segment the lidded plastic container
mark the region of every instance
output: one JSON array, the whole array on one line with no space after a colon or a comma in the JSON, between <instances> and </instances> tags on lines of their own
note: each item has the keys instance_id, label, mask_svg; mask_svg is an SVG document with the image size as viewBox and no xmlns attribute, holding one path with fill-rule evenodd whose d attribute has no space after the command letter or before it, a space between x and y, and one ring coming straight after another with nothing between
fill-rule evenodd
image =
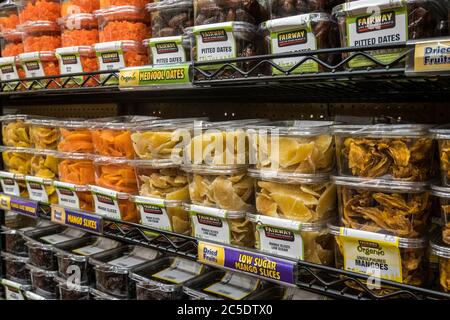
<instances>
[{"instance_id":1,"label":"lidded plastic container","mask_svg":"<svg viewBox=\"0 0 450 320\"><path fill-rule=\"evenodd\" d=\"M17 1L19 8L19 15L20 23L23 24L32 21L47 21L56 22L60 16L61 12L60 0L20 0Z\"/></svg>"},{"instance_id":2,"label":"lidded plastic container","mask_svg":"<svg viewBox=\"0 0 450 320\"><path fill-rule=\"evenodd\" d=\"M448 244L444 244L440 239L438 239L431 242L431 249L432 253L438 257L439 263L439 281L442 291L446 292L450 292L450 248Z\"/></svg>"},{"instance_id":3,"label":"lidded plastic container","mask_svg":"<svg viewBox=\"0 0 450 320\"><path fill-rule=\"evenodd\" d=\"M3 40L1 44L1 56L4 57L14 57L24 52L24 47L22 41L23 36L24 36L22 32L15 30L10 30L8 31L3 31L1 34Z\"/></svg>"},{"instance_id":4,"label":"lidded plastic container","mask_svg":"<svg viewBox=\"0 0 450 320\"><path fill-rule=\"evenodd\" d=\"M334 216L337 212L336 197L336 187L330 180L328 174L297 174L278 172L269 172L254 170L249 170L249 176L255 177L256 209L260 214L273 217L294 220L307 223L322 221Z\"/></svg>"},{"instance_id":5,"label":"lidded plastic container","mask_svg":"<svg viewBox=\"0 0 450 320\"><path fill-rule=\"evenodd\" d=\"M1 252L1 256L4 263L5 268L4 273L6 279L22 284L30 284L31 282L30 274L27 269L26 265L30 259L28 257L24 257L16 256L6 252Z\"/></svg>"},{"instance_id":6,"label":"lidded plastic container","mask_svg":"<svg viewBox=\"0 0 450 320\"><path fill-rule=\"evenodd\" d=\"M22 175L26 175L31 174L31 166L32 150L26 148L4 147L0 147L0 151L2 152L2 155L4 170L11 173Z\"/></svg>"},{"instance_id":7,"label":"lidded plastic container","mask_svg":"<svg viewBox=\"0 0 450 320\"><path fill-rule=\"evenodd\" d=\"M100 4L99 0L61 0L61 16L64 17L71 15L78 14L92 14L92 13L100 8Z\"/></svg>"},{"instance_id":8,"label":"lidded plastic container","mask_svg":"<svg viewBox=\"0 0 450 320\"><path fill-rule=\"evenodd\" d=\"M27 268L31 275L31 280L33 291L37 294L45 298L49 299L53 299L57 297L58 291L56 283L54 280L57 277L58 273L57 271L49 271L38 268L27 263Z\"/></svg>"},{"instance_id":9,"label":"lidded plastic container","mask_svg":"<svg viewBox=\"0 0 450 320\"><path fill-rule=\"evenodd\" d=\"M23 32L23 44L24 52L28 53L33 52L45 51L51 52L58 48L62 46L61 39L61 30L56 22L42 21L37 21L31 22L21 25L19 30Z\"/></svg>"},{"instance_id":10,"label":"lidded plastic container","mask_svg":"<svg viewBox=\"0 0 450 320\"><path fill-rule=\"evenodd\" d=\"M74 119L68 119L66 120L58 121L58 126L60 134L60 139L57 146L57 150L62 152L73 153L79 153L94 154L94 146L92 140L92 133L89 129L89 125L86 121L82 120Z\"/></svg>"},{"instance_id":11,"label":"lidded plastic container","mask_svg":"<svg viewBox=\"0 0 450 320\"><path fill-rule=\"evenodd\" d=\"M136 296L137 300L179 300L187 298L183 291L183 285L188 281L195 278L204 273L207 267L197 262L177 257L164 257L153 262L149 263L137 268L130 274L130 278L136 282Z\"/></svg>"},{"instance_id":12,"label":"lidded plastic container","mask_svg":"<svg viewBox=\"0 0 450 320\"><path fill-rule=\"evenodd\" d=\"M12 90L21 91L25 89L24 84L14 80L22 79L26 77L25 72L17 56L6 57L0 58L0 80L5 81L3 90L6 91L14 91Z\"/></svg>"},{"instance_id":13,"label":"lidded plastic container","mask_svg":"<svg viewBox=\"0 0 450 320\"><path fill-rule=\"evenodd\" d=\"M59 141L60 135L59 128L57 128L56 123L54 119L48 118L33 118L25 121L30 125L30 129L29 129L31 141L33 145L36 149L55 150Z\"/></svg>"},{"instance_id":14,"label":"lidded plastic container","mask_svg":"<svg viewBox=\"0 0 450 320\"><path fill-rule=\"evenodd\" d=\"M61 18L58 22L61 28L61 41L62 47L87 46L91 46L99 42L98 22L96 18L93 14L85 13L81 14L77 14L71 15Z\"/></svg>"},{"instance_id":15,"label":"lidded plastic container","mask_svg":"<svg viewBox=\"0 0 450 320\"><path fill-rule=\"evenodd\" d=\"M431 187L433 195L439 197L439 201L441 214L442 218L441 222L442 224L442 240L448 245L450 245L450 187L443 187L434 185Z\"/></svg>"},{"instance_id":16,"label":"lidded plastic container","mask_svg":"<svg viewBox=\"0 0 450 320\"><path fill-rule=\"evenodd\" d=\"M354 266L363 270L367 268L371 273L379 271L378 275L371 275L379 278L386 278L387 276L395 274L390 280L400 282L407 285L422 286L425 284L427 273L426 267L427 263L427 248L428 242L426 238L405 238L401 237L396 240L397 244L391 246L377 242L367 241L366 237L356 237L356 244L352 247L344 243L343 238L339 235L342 233L339 227L335 225L329 225L329 232L335 237L336 245L336 267L344 269L346 265L349 266ZM364 261L359 265L354 259L352 253L358 245L357 243L366 243L362 247L362 252L366 253L367 261L365 265ZM377 265L380 256L380 252L384 252L384 264ZM384 241L393 243L392 238L387 237L382 237ZM389 290L389 287L381 286L380 290ZM348 249L349 253L344 250L344 246ZM372 238L381 238L376 236L371 235ZM393 270L397 270L397 273L392 273ZM397 251L396 255L391 254ZM372 269L369 265L373 264Z\"/></svg>"},{"instance_id":17,"label":"lidded plastic container","mask_svg":"<svg viewBox=\"0 0 450 320\"><path fill-rule=\"evenodd\" d=\"M447 125L436 128L430 130L434 137L437 141L439 146L439 154L441 177L441 181L444 186L450 186L450 125Z\"/></svg>"},{"instance_id":18,"label":"lidded plastic container","mask_svg":"<svg viewBox=\"0 0 450 320\"><path fill-rule=\"evenodd\" d=\"M429 217L431 212L431 203L430 192L425 183L404 182L373 179L371 180L366 179L334 176L332 179L337 186L339 210L340 218L345 226L354 229L380 233L407 238L416 238L426 234L428 230Z\"/></svg>"},{"instance_id":19,"label":"lidded plastic container","mask_svg":"<svg viewBox=\"0 0 450 320\"><path fill-rule=\"evenodd\" d=\"M331 133L331 126L334 122L326 121L278 121L262 126L254 126L247 130L250 141L250 148L252 163L256 163L256 168L262 170L291 172L301 174L327 173L333 171L335 153L333 137Z\"/></svg>"},{"instance_id":20,"label":"lidded plastic container","mask_svg":"<svg viewBox=\"0 0 450 320\"><path fill-rule=\"evenodd\" d=\"M58 61L53 51L42 51L38 52L33 52L20 54L18 57L23 69L25 73L25 77L29 78L49 76L54 76L59 75L59 68ZM40 80L41 83L48 88L56 88L56 84L47 82ZM34 84L36 89L42 88L42 86Z\"/></svg>"},{"instance_id":21,"label":"lidded plastic container","mask_svg":"<svg viewBox=\"0 0 450 320\"><path fill-rule=\"evenodd\" d=\"M177 35L179 36L157 37L143 40L143 45L148 49L149 61L152 65L165 64L171 64L182 63L190 61L190 48L191 42L189 37L185 35Z\"/></svg>"},{"instance_id":22,"label":"lidded plastic container","mask_svg":"<svg viewBox=\"0 0 450 320\"><path fill-rule=\"evenodd\" d=\"M18 24L19 25L20 23L18 13L18 6L13 2L9 1L0 5L0 32L3 33L7 31L15 30Z\"/></svg>"},{"instance_id":23,"label":"lidded plastic container","mask_svg":"<svg viewBox=\"0 0 450 320\"><path fill-rule=\"evenodd\" d=\"M333 7L334 7L345 2L345 0L293 0L295 1L287 0L268 0L270 10L271 18L272 19L294 16L300 14L306 14L314 12L325 12L330 13Z\"/></svg>"},{"instance_id":24,"label":"lidded plastic container","mask_svg":"<svg viewBox=\"0 0 450 320\"><path fill-rule=\"evenodd\" d=\"M122 6L118 7L112 7L108 9L100 10L96 11L95 14L98 18L99 24L99 36L100 42L123 41L123 40L136 41L140 43L150 35L150 30L145 11L133 6Z\"/></svg>"},{"instance_id":25,"label":"lidded plastic container","mask_svg":"<svg viewBox=\"0 0 450 320\"><path fill-rule=\"evenodd\" d=\"M89 295L90 287L88 286L74 285L73 283L71 286L68 284L66 279L63 279L59 277L55 277L54 280L56 282L58 290L60 300L89 300L90 296Z\"/></svg>"},{"instance_id":26,"label":"lidded plastic container","mask_svg":"<svg viewBox=\"0 0 450 320\"><path fill-rule=\"evenodd\" d=\"M22 147L27 148L32 147L29 131L29 125L25 121L30 117L26 115L15 114L3 115L5 116L0 117L0 121L2 124L2 137L3 145L7 146L16 147Z\"/></svg>"},{"instance_id":27,"label":"lidded plastic container","mask_svg":"<svg viewBox=\"0 0 450 320\"><path fill-rule=\"evenodd\" d=\"M57 153L51 150L36 150L31 159L31 175L36 177L53 180L58 180L59 175L58 170L59 161Z\"/></svg>"},{"instance_id":28,"label":"lidded plastic container","mask_svg":"<svg viewBox=\"0 0 450 320\"><path fill-rule=\"evenodd\" d=\"M183 166L182 169L187 172L189 183L189 190L191 201L193 204L229 210L249 210L254 202L254 179L248 176L245 166L237 167L227 167L223 166L215 167L209 166Z\"/></svg>"},{"instance_id":29,"label":"lidded plastic container","mask_svg":"<svg viewBox=\"0 0 450 320\"><path fill-rule=\"evenodd\" d=\"M192 236L202 240L211 241L243 247L253 248L255 242L255 225L248 219L246 211L238 211L226 210L190 204L185 204L186 210L188 210L190 215L192 227Z\"/></svg>"},{"instance_id":30,"label":"lidded plastic container","mask_svg":"<svg viewBox=\"0 0 450 320\"><path fill-rule=\"evenodd\" d=\"M100 0L100 7L101 9L105 9L113 7L130 5L142 9L151 1L148 0Z\"/></svg>"},{"instance_id":31,"label":"lidded plastic container","mask_svg":"<svg viewBox=\"0 0 450 320\"><path fill-rule=\"evenodd\" d=\"M105 157L97 157L94 162L95 174L95 184L98 186L119 192L131 194L137 194L138 190L136 178L135 169L131 161L124 159Z\"/></svg>"},{"instance_id":32,"label":"lidded plastic container","mask_svg":"<svg viewBox=\"0 0 450 320\"><path fill-rule=\"evenodd\" d=\"M164 0L157 2L153 2L146 5L146 9L150 12L152 29L151 38L179 36L184 34L186 28L192 27L194 25L193 14L193 0Z\"/></svg>"},{"instance_id":33,"label":"lidded plastic container","mask_svg":"<svg viewBox=\"0 0 450 320\"><path fill-rule=\"evenodd\" d=\"M260 27L264 34L264 40L270 54L286 53L289 52L318 50L339 47L339 35L337 26L330 15L325 13L309 13L295 16L275 19L263 22ZM322 71L325 69L313 60L308 60L290 73L312 73ZM301 61L308 57L306 55L301 57L296 57L275 59L272 61L284 70L288 70ZM330 65L334 65L339 61L340 55L324 53L316 56L322 61ZM272 74L286 74L273 67ZM290 0L272 0L275 2L280 2L289 3Z\"/></svg>"},{"instance_id":34,"label":"lidded plastic container","mask_svg":"<svg viewBox=\"0 0 450 320\"><path fill-rule=\"evenodd\" d=\"M433 140L428 131L430 125L410 124L400 124L396 125L386 124L376 124L374 125L337 125L333 127L336 142L338 174L342 176L351 176L369 178L377 178L408 181L428 181L433 175Z\"/></svg>"},{"instance_id":35,"label":"lidded plastic container","mask_svg":"<svg viewBox=\"0 0 450 320\"><path fill-rule=\"evenodd\" d=\"M23 238L23 230L8 229L4 230L2 229L0 233L2 237L2 241L4 241L5 246L4 251L11 254L18 256L27 257L28 253L25 243L26 242ZM25 230L27 229L29 228L25 228Z\"/></svg>"},{"instance_id":36,"label":"lidded plastic container","mask_svg":"<svg viewBox=\"0 0 450 320\"><path fill-rule=\"evenodd\" d=\"M96 285L96 289L113 296L125 299L133 297L135 293L134 283L129 276L134 269L156 259L160 256L159 252L153 249L137 246L123 246L110 251L96 255L95 258L90 258L89 261L95 271Z\"/></svg>"}]
</instances>

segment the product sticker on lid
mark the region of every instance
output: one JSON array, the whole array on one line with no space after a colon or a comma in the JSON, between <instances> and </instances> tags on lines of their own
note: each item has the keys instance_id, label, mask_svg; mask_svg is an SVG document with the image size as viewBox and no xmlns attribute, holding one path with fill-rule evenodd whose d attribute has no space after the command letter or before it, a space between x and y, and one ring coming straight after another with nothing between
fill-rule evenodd
<instances>
[{"instance_id":1,"label":"product sticker on lid","mask_svg":"<svg viewBox=\"0 0 450 320\"><path fill-rule=\"evenodd\" d=\"M94 45L95 50L99 65L99 71L107 71L120 69L125 67L125 61L123 52L122 47L122 42L118 41L111 42L99 43ZM102 74L101 77L102 80L109 76L108 74ZM110 79L109 83L110 82L118 83L116 79Z\"/></svg>"},{"instance_id":2,"label":"product sticker on lid","mask_svg":"<svg viewBox=\"0 0 450 320\"><path fill-rule=\"evenodd\" d=\"M362 12L354 15L350 15L346 17L347 41L348 47L362 47L374 45L385 45L408 41L408 13L404 2L398 2L398 7L389 6L388 0L386 5L381 7L377 6L368 6L366 12ZM384 63L389 63L395 60L401 56L405 49L390 49L388 50L379 50L371 52L371 56ZM353 68L372 66L374 63L362 56L353 58L348 65Z\"/></svg>"},{"instance_id":3,"label":"product sticker on lid","mask_svg":"<svg viewBox=\"0 0 450 320\"><path fill-rule=\"evenodd\" d=\"M44 77L45 75L44 69L42 64L41 59L39 52L33 52L31 53L24 53L19 55L20 58L19 58L25 72L25 74L27 78L39 77Z\"/></svg>"},{"instance_id":4,"label":"product sticker on lid","mask_svg":"<svg viewBox=\"0 0 450 320\"><path fill-rule=\"evenodd\" d=\"M60 73L63 75L68 74L79 73L83 72L83 68L81 62L80 55L78 47L66 47L62 48L56 48L55 54L58 60L60 69ZM82 81L83 77L81 76L76 77L78 81Z\"/></svg>"},{"instance_id":5,"label":"product sticker on lid","mask_svg":"<svg viewBox=\"0 0 450 320\"><path fill-rule=\"evenodd\" d=\"M201 62L236 58L237 54L236 53L237 49L236 42L233 32L233 22L217 23L212 27L209 25L196 26L192 29L196 40L196 61ZM202 66L202 69L208 70L209 69L216 69L218 65L211 65L209 66Z\"/></svg>"},{"instance_id":6,"label":"product sticker on lid","mask_svg":"<svg viewBox=\"0 0 450 320\"><path fill-rule=\"evenodd\" d=\"M175 258L172 264L167 268L151 276L160 279L177 284L185 282L199 275L203 270L204 266L201 264L194 261L179 258Z\"/></svg>"},{"instance_id":7,"label":"product sticker on lid","mask_svg":"<svg viewBox=\"0 0 450 320\"><path fill-rule=\"evenodd\" d=\"M104 216L115 219L121 219L120 208L118 202L118 193L115 191L95 186L91 186L91 190L93 195L94 201L95 213Z\"/></svg>"},{"instance_id":8,"label":"product sticker on lid","mask_svg":"<svg viewBox=\"0 0 450 320\"><path fill-rule=\"evenodd\" d=\"M340 232L339 239L342 245L343 254L345 270L359 273L374 277L398 282L402 282L402 268L401 257L399 247L399 238L394 236L345 228L340 228Z\"/></svg>"},{"instance_id":9,"label":"product sticker on lid","mask_svg":"<svg viewBox=\"0 0 450 320\"><path fill-rule=\"evenodd\" d=\"M147 226L163 230L172 231L172 226L164 203L164 199L153 198L147 197L143 197L139 196L134 198L136 199L134 200L141 217L141 223Z\"/></svg>"},{"instance_id":10,"label":"product sticker on lid","mask_svg":"<svg viewBox=\"0 0 450 320\"><path fill-rule=\"evenodd\" d=\"M413 63L414 63L413 69L408 68L407 71L414 72L429 72L433 73L438 72L450 72L450 40L446 39L444 40L421 41L415 43Z\"/></svg>"},{"instance_id":11,"label":"product sticker on lid","mask_svg":"<svg viewBox=\"0 0 450 320\"><path fill-rule=\"evenodd\" d=\"M204 291L215 294L234 300L241 300L248 296L255 291L258 287L260 280L256 278L246 276L236 273L227 272L224 276L219 282L212 285L204 289Z\"/></svg>"},{"instance_id":12,"label":"product sticker on lid","mask_svg":"<svg viewBox=\"0 0 450 320\"><path fill-rule=\"evenodd\" d=\"M26 176L26 183L29 196L30 199L36 201L42 202L44 203L48 203L49 201L48 195L45 187L45 183L43 178L34 177L30 176Z\"/></svg>"},{"instance_id":13,"label":"product sticker on lid","mask_svg":"<svg viewBox=\"0 0 450 320\"><path fill-rule=\"evenodd\" d=\"M137 256L131 255L127 256L124 256L108 262L108 264L113 266L127 268L131 268L144 263L148 260L145 259Z\"/></svg>"},{"instance_id":14,"label":"product sticker on lid","mask_svg":"<svg viewBox=\"0 0 450 320\"><path fill-rule=\"evenodd\" d=\"M15 287L4 285L5 290L5 294L6 300L10 301L13 300L25 300L21 290Z\"/></svg>"},{"instance_id":15,"label":"product sticker on lid","mask_svg":"<svg viewBox=\"0 0 450 320\"><path fill-rule=\"evenodd\" d=\"M55 181L54 180L53 184L56 190L56 192L58 196L58 201L59 205L60 205L71 208L78 209L80 208L80 205L78 196L75 190L75 185L73 184L63 182Z\"/></svg>"},{"instance_id":16,"label":"product sticker on lid","mask_svg":"<svg viewBox=\"0 0 450 320\"><path fill-rule=\"evenodd\" d=\"M226 244L231 244L231 232L230 227L228 223L226 210L219 209L199 206L191 205L190 212L191 220L195 238L214 241L219 242Z\"/></svg>"},{"instance_id":17,"label":"product sticker on lid","mask_svg":"<svg viewBox=\"0 0 450 320\"><path fill-rule=\"evenodd\" d=\"M17 70L15 61L15 57L2 57L4 58L0 58L0 80L2 81L15 80L19 79L18 71Z\"/></svg>"},{"instance_id":18,"label":"product sticker on lid","mask_svg":"<svg viewBox=\"0 0 450 320\"><path fill-rule=\"evenodd\" d=\"M174 37L169 37L153 38L149 40L149 46L151 51L153 64L155 65L162 64L171 64L182 63L186 62L186 55L185 50L183 46L183 36L172 36Z\"/></svg>"},{"instance_id":19,"label":"product sticker on lid","mask_svg":"<svg viewBox=\"0 0 450 320\"><path fill-rule=\"evenodd\" d=\"M51 244L56 244L71 240L73 239L73 238L63 233L58 233L60 234L55 234L42 237L40 239L45 242Z\"/></svg>"},{"instance_id":20,"label":"product sticker on lid","mask_svg":"<svg viewBox=\"0 0 450 320\"><path fill-rule=\"evenodd\" d=\"M1 171L0 172L0 183L3 193L8 194L6 195L20 196L20 191L19 186L16 180L14 179L15 175L12 173Z\"/></svg>"},{"instance_id":21,"label":"product sticker on lid","mask_svg":"<svg viewBox=\"0 0 450 320\"><path fill-rule=\"evenodd\" d=\"M300 233L300 222L282 219L279 219L266 216L258 216L258 222L256 226L256 230L259 236L257 237L258 245L260 251L290 258L304 260L304 253L303 240Z\"/></svg>"},{"instance_id":22,"label":"product sticker on lid","mask_svg":"<svg viewBox=\"0 0 450 320\"><path fill-rule=\"evenodd\" d=\"M105 251L106 250L102 248L97 246L94 244L95 245L91 245L87 246L72 250L72 252L85 256L87 256L91 255Z\"/></svg>"}]
</instances>

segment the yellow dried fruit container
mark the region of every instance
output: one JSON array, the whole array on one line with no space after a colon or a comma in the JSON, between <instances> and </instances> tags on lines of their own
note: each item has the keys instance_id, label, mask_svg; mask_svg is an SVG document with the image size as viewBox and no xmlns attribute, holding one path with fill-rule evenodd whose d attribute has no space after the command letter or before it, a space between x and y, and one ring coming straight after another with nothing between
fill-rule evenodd
<instances>
[{"instance_id":1,"label":"yellow dried fruit container","mask_svg":"<svg viewBox=\"0 0 450 320\"><path fill-rule=\"evenodd\" d=\"M30 117L26 115L6 115L1 117L0 118L0 122L2 122L2 137L3 145L7 146L28 148L33 147L31 139L30 140L29 125L25 121Z\"/></svg>"},{"instance_id":2,"label":"yellow dried fruit container","mask_svg":"<svg viewBox=\"0 0 450 320\"><path fill-rule=\"evenodd\" d=\"M2 153L3 162L5 171L16 174L27 175L31 174L31 162L32 154L33 150L31 149L24 148L4 147L0 147L0 150Z\"/></svg>"},{"instance_id":3,"label":"yellow dried fruit container","mask_svg":"<svg viewBox=\"0 0 450 320\"><path fill-rule=\"evenodd\" d=\"M30 136L32 144L37 149L52 150L56 150L60 138L60 134L59 129L55 123L53 119L41 118L36 118L25 121L30 127Z\"/></svg>"},{"instance_id":4,"label":"yellow dried fruit container","mask_svg":"<svg viewBox=\"0 0 450 320\"><path fill-rule=\"evenodd\" d=\"M439 198L439 201L442 219L441 221L442 225L442 239L446 244L450 245L450 187L443 187L434 185L431 187L433 195Z\"/></svg>"},{"instance_id":5,"label":"yellow dried fruit container","mask_svg":"<svg viewBox=\"0 0 450 320\"><path fill-rule=\"evenodd\" d=\"M442 185L450 187L450 125L447 125L439 127L430 130L436 140L437 140L439 149L439 154L441 177Z\"/></svg>"},{"instance_id":6,"label":"yellow dried fruit container","mask_svg":"<svg viewBox=\"0 0 450 320\"><path fill-rule=\"evenodd\" d=\"M431 242L431 249L432 253L438 257L439 263L439 281L442 291L446 292L450 292L450 246L444 243L439 239Z\"/></svg>"},{"instance_id":7,"label":"yellow dried fruit container","mask_svg":"<svg viewBox=\"0 0 450 320\"><path fill-rule=\"evenodd\" d=\"M57 152L37 150L35 150L31 159L31 175L37 177L52 180L59 180L58 165L60 160Z\"/></svg>"}]
</instances>

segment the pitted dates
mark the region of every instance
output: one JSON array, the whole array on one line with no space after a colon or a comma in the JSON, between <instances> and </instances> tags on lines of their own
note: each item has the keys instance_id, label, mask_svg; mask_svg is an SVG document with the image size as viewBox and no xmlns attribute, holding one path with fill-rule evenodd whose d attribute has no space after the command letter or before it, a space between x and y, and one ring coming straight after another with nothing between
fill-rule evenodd
<instances>
[{"instance_id":1,"label":"pitted dates","mask_svg":"<svg viewBox=\"0 0 450 320\"><path fill-rule=\"evenodd\" d=\"M270 0L271 19L293 16L295 15L314 12L326 12L330 13L333 7L344 2L344 0Z\"/></svg>"},{"instance_id":2,"label":"pitted dates","mask_svg":"<svg viewBox=\"0 0 450 320\"><path fill-rule=\"evenodd\" d=\"M165 37L181 35L183 34L185 29L189 27L192 27L194 23L193 18L193 12L191 6L187 6L184 4L171 8L164 8L162 4L160 8L157 7L159 3L156 3L155 8L151 11L152 34L152 38L161 37Z\"/></svg>"}]
</instances>

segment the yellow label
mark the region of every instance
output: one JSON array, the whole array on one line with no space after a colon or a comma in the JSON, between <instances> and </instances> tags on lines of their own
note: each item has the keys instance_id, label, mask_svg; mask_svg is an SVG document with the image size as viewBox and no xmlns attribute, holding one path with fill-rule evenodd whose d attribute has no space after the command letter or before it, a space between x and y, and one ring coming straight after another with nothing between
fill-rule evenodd
<instances>
[{"instance_id":1,"label":"yellow label","mask_svg":"<svg viewBox=\"0 0 450 320\"><path fill-rule=\"evenodd\" d=\"M5 210L11 210L11 204L10 206L11 201L9 200L11 200L10 196L2 194L0 194L0 209Z\"/></svg>"},{"instance_id":2,"label":"yellow label","mask_svg":"<svg viewBox=\"0 0 450 320\"><path fill-rule=\"evenodd\" d=\"M423 42L415 43L414 58L414 72L435 72L450 71L450 40L434 40L436 41Z\"/></svg>"},{"instance_id":3,"label":"yellow label","mask_svg":"<svg viewBox=\"0 0 450 320\"><path fill-rule=\"evenodd\" d=\"M224 266L225 251L223 246L215 245L203 242L199 242L198 247L198 261L202 263L218 265L219 266Z\"/></svg>"},{"instance_id":4,"label":"yellow label","mask_svg":"<svg viewBox=\"0 0 450 320\"><path fill-rule=\"evenodd\" d=\"M139 84L139 71L138 69L134 69L130 70L124 69L125 70L120 70L119 75L119 86L121 87L134 86L138 86Z\"/></svg>"},{"instance_id":5,"label":"yellow label","mask_svg":"<svg viewBox=\"0 0 450 320\"><path fill-rule=\"evenodd\" d=\"M375 278L379 278L398 282L402 282L402 268L398 237L385 235L369 232L350 229L345 228L341 228L339 237L342 246L344 261L344 269L350 271L367 275Z\"/></svg>"}]
</instances>

